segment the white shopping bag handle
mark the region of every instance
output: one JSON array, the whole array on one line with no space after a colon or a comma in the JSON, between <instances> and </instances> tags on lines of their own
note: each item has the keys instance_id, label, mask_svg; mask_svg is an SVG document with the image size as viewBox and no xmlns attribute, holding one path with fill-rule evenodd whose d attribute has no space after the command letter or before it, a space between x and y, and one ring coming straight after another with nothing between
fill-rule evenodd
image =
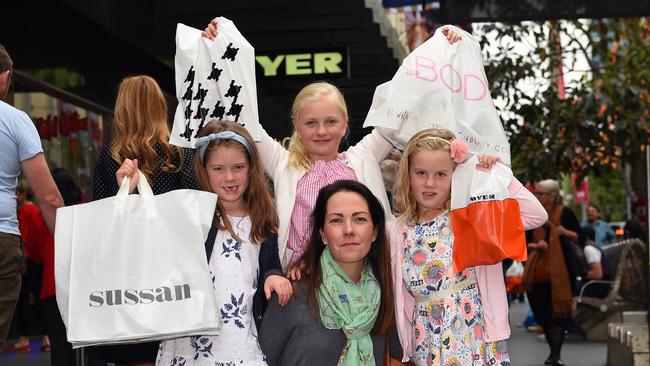
<instances>
[{"instance_id":1,"label":"white shopping bag handle","mask_svg":"<svg viewBox=\"0 0 650 366\"><path fill-rule=\"evenodd\" d=\"M148 215L155 216L155 210L154 195L145 175L138 169L138 174L139 178L137 184L138 192L142 198L143 198ZM125 176L121 185L115 197L115 213L120 215L124 213L127 197L129 196L130 176Z\"/></svg>"},{"instance_id":2,"label":"white shopping bag handle","mask_svg":"<svg viewBox=\"0 0 650 366\"><path fill-rule=\"evenodd\" d=\"M153 192L144 174L138 169L138 174L139 178L137 184L138 191L141 196L146 197L153 197ZM130 178L129 176L125 176L121 185L115 197L126 196L129 194Z\"/></svg>"}]
</instances>

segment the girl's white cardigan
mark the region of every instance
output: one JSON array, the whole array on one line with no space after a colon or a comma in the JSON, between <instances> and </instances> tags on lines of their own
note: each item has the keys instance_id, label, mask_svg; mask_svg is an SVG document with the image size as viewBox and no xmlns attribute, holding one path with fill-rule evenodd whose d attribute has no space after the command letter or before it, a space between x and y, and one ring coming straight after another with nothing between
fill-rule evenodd
<instances>
[{"instance_id":1,"label":"girl's white cardigan","mask_svg":"<svg viewBox=\"0 0 650 366\"><path fill-rule=\"evenodd\" d=\"M284 271L294 251L287 247L287 243L291 217L295 203L297 183L307 171L293 167L288 164L289 153L283 146L273 139L262 129L261 134L261 141L257 142L256 146L263 162L266 173L273 179L276 204L279 222L278 237L279 254ZM380 201L384 208L387 221L393 218L387 196L380 169L380 162L385 158L392 148L391 142L380 133L376 127L373 132L364 137L360 142L346 151L344 155L349 165L355 173L358 181L368 187Z\"/></svg>"}]
</instances>

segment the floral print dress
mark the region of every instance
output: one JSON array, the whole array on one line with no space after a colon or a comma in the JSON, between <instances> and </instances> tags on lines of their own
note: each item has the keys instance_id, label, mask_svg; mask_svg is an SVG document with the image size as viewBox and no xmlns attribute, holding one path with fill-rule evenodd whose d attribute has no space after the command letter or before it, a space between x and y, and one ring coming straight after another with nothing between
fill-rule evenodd
<instances>
[{"instance_id":1,"label":"floral print dress","mask_svg":"<svg viewBox=\"0 0 650 366\"><path fill-rule=\"evenodd\" d=\"M158 366L204 366L267 365L259 344L253 316L253 300L257 287L259 272L259 256L260 246L248 241L251 228L250 216L238 217L228 216L234 230L242 241L236 241L226 229L218 231L209 263L220 322L218 336L196 336L180 338L161 342L156 362Z\"/></svg>"},{"instance_id":2,"label":"floral print dress","mask_svg":"<svg viewBox=\"0 0 650 366\"><path fill-rule=\"evenodd\" d=\"M470 267L460 273L454 273L452 261L452 251L454 239L448 212L445 212L431 221L405 229L405 242L402 259L403 277L407 288L416 301L413 320L413 352L412 359L416 365L441 365L446 366L459 365L490 365L509 366L510 362L505 341L488 343L483 340L483 321L481 301L474 268Z\"/></svg>"}]
</instances>

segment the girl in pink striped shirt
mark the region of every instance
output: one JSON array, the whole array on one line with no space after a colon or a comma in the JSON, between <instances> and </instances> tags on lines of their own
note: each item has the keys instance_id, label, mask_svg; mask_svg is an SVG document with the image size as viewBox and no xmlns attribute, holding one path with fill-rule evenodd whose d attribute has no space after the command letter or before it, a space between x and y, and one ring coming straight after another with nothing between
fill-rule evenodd
<instances>
[{"instance_id":1,"label":"girl in pink striped shirt","mask_svg":"<svg viewBox=\"0 0 650 366\"><path fill-rule=\"evenodd\" d=\"M341 141L349 130L347 108L342 93L334 86L325 82L316 82L306 86L297 94L292 107L292 116L294 131L288 151L264 133L261 142L257 143L267 171L274 179L276 198L280 224L279 235L280 254L284 269L293 266L302 256L312 230L311 216L316 198L321 188L338 180L346 179L359 181L367 185L380 200L384 206L386 214L390 216L390 208L383 184L379 164L392 148L391 142L376 130L356 145L341 153L338 149Z\"/></svg>"}]
</instances>

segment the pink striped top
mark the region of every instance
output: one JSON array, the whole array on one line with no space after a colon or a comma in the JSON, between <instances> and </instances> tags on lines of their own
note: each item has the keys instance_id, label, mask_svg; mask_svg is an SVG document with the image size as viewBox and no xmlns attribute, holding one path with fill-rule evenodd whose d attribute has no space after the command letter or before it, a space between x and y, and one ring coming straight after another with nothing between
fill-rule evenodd
<instances>
[{"instance_id":1,"label":"pink striped top","mask_svg":"<svg viewBox=\"0 0 650 366\"><path fill-rule=\"evenodd\" d=\"M350 166L344 154L338 154L337 159L327 162L321 159L312 163L311 170L301 177L297 184L295 201L290 224L287 246L294 251L288 265L289 268L298 261L306 249L313 228L311 219L316 199L321 188L326 186L339 180L357 180L356 174Z\"/></svg>"}]
</instances>

